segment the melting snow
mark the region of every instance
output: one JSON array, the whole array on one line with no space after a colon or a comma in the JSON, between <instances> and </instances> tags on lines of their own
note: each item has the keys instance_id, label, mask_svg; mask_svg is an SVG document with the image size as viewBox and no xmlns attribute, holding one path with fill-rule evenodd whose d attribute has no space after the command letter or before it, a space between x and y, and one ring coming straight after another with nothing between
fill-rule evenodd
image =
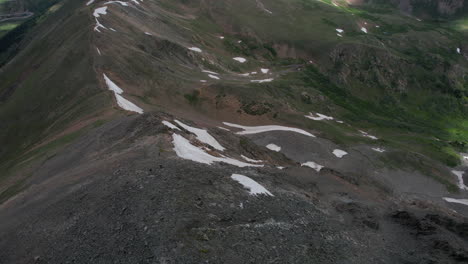
<instances>
[{"instance_id":1,"label":"melting snow","mask_svg":"<svg viewBox=\"0 0 468 264\"><path fill-rule=\"evenodd\" d=\"M223 162L232 165L240 167L249 167L247 166L256 167L263 167L263 165L256 165L243 162L231 158L223 157L216 157L211 155L207 153L203 150L191 144L188 140L181 136L177 134L173 134L173 139L174 149L176 153L179 157L197 162L211 165L214 162Z\"/></svg>"},{"instance_id":2,"label":"melting snow","mask_svg":"<svg viewBox=\"0 0 468 264\"><path fill-rule=\"evenodd\" d=\"M374 151L382 153L385 152L385 149L379 148L372 148L373 151L374 149Z\"/></svg>"},{"instance_id":3,"label":"melting snow","mask_svg":"<svg viewBox=\"0 0 468 264\"><path fill-rule=\"evenodd\" d=\"M306 166L311 168L317 171L318 173L324 166L318 164L312 161L310 161L308 162L302 163L301 166Z\"/></svg>"},{"instance_id":4,"label":"melting snow","mask_svg":"<svg viewBox=\"0 0 468 264\"><path fill-rule=\"evenodd\" d=\"M252 83L260 83L271 82L275 79L272 78L268 78L270 79L256 80L251 80ZM256 72L254 73L253 71L252 74L256 74Z\"/></svg>"},{"instance_id":5,"label":"melting snow","mask_svg":"<svg viewBox=\"0 0 468 264\"><path fill-rule=\"evenodd\" d=\"M226 37L222 36L219 36L219 39L224 39Z\"/></svg>"},{"instance_id":6,"label":"melting snow","mask_svg":"<svg viewBox=\"0 0 468 264\"><path fill-rule=\"evenodd\" d=\"M264 161L261 160L257 160L251 159L243 155L241 155L242 158L247 161L253 163L260 163Z\"/></svg>"},{"instance_id":7,"label":"melting snow","mask_svg":"<svg viewBox=\"0 0 468 264\"><path fill-rule=\"evenodd\" d=\"M337 36L342 37L343 37L341 34L337 33Z\"/></svg>"},{"instance_id":8,"label":"melting snow","mask_svg":"<svg viewBox=\"0 0 468 264\"><path fill-rule=\"evenodd\" d=\"M346 155L348 154L348 153L344 151L339 149L335 149L334 151L333 149L333 153L336 157L341 158Z\"/></svg>"},{"instance_id":9,"label":"melting snow","mask_svg":"<svg viewBox=\"0 0 468 264\"><path fill-rule=\"evenodd\" d=\"M205 130L189 126L177 120L175 120L176 123L183 128L188 131L196 135L199 141L209 145L216 149L221 151L225 150L225 148L219 144L215 138L213 137Z\"/></svg>"},{"instance_id":10,"label":"melting snow","mask_svg":"<svg viewBox=\"0 0 468 264\"><path fill-rule=\"evenodd\" d=\"M218 75L218 73L211 71L206 70L202 70L202 72L206 73L215 74L213 75Z\"/></svg>"},{"instance_id":11,"label":"melting snow","mask_svg":"<svg viewBox=\"0 0 468 264\"><path fill-rule=\"evenodd\" d=\"M461 52L460 48L455 49L457 50L457 53L461 54Z\"/></svg>"},{"instance_id":12,"label":"melting snow","mask_svg":"<svg viewBox=\"0 0 468 264\"><path fill-rule=\"evenodd\" d=\"M342 33L345 31L342 29L337 28L336 30L338 33Z\"/></svg>"},{"instance_id":13,"label":"melting snow","mask_svg":"<svg viewBox=\"0 0 468 264\"><path fill-rule=\"evenodd\" d=\"M226 131L231 131L229 129L222 127L218 126L218 128Z\"/></svg>"},{"instance_id":14,"label":"melting snow","mask_svg":"<svg viewBox=\"0 0 468 264\"><path fill-rule=\"evenodd\" d=\"M117 104L123 109L129 111L136 112L142 115L143 111L142 109L120 95L121 94L123 93L123 90L119 87L111 80L105 75L107 74L103 74L106 83L109 89L109 90L113 91L117 101Z\"/></svg>"},{"instance_id":15,"label":"melting snow","mask_svg":"<svg viewBox=\"0 0 468 264\"><path fill-rule=\"evenodd\" d=\"M120 95L115 93L114 93L116 97L118 105L123 109L129 111L136 112L140 114L144 113L143 112L143 109L142 109Z\"/></svg>"},{"instance_id":16,"label":"melting snow","mask_svg":"<svg viewBox=\"0 0 468 264\"><path fill-rule=\"evenodd\" d=\"M96 26L94 27L94 31L101 32L99 29L99 28L108 29L100 23L97 18L95 18L96 22Z\"/></svg>"},{"instance_id":17,"label":"melting snow","mask_svg":"<svg viewBox=\"0 0 468 264\"><path fill-rule=\"evenodd\" d=\"M166 120L162 121L163 124L171 129L176 130L180 130L177 126L168 121L164 121Z\"/></svg>"},{"instance_id":18,"label":"melting snow","mask_svg":"<svg viewBox=\"0 0 468 264\"><path fill-rule=\"evenodd\" d=\"M468 205L468 199L457 199L445 197L443 197L444 200L451 203L456 203L466 205Z\"/></svg>"},{"instance_id":19,"label":"melting snow","mask_svg":"<svg viewBox=\"0 0 468 264\"><path fill-rule=\"evenodd\" d=\"M119 94L123 93L123 90L119 87L111 80L108 78L106 74L103 74L103 76L107 85L110 90L115 92L115 93Z\"/></svg>"},{"instance_id":20,"label":"melting snow","mask_svg":"<svg viewBox=\"0 0 468 264\"><path fill-rule=\"evenodd\" d=\"M458 183L457 184L460 189L464 190L468 190L468 185L467 187L464 183L463 177L464 173L464 171L458 171L452 170L452 173L456 175L458 179Z\"/></svg>"},{"instance_id":21,"label":"melting snow","mask_svg":"<svg viewBox=\"0 0 468 264\"><path fill-rule=\"evenodd\" d=\"M263 195L273 196L273 194L268 191L268 190L258 183L250 178L246 176L238 174L232 174L231 177L234 180L238 182L242 185L247 189L249 190L250 195L258 195L265 194Z\"/></svg>"},{"instance_id":22,"label":"melting snow","mask_svg":"<svg viewBox=\"0 0 468 264\"><path fill-rule=\"evenodd\" d=\"M236 133L236 134L243 135L260 133L274 131L289 131L299 133L307 136L314 137L316 137L315 136L308 132L301 129L282 126L277 125L257 126L244 126L226 122L223 122L223 124L232 127L238 128L244 130Z\"/></svg>"},{"instance_id":23,"label":"melting snow","mask_svg":"<svg viewBox=\"0 0 468 264\"><path fill-rule=\"evenodd\" d=\"M210 78L219 80L220 78L218 76L210 74L208 74L208 78L209 76Z\"/></svg>"},{"instance_id":24,"label":"melting snow","mask_svg":"<svg viewBox=\"0 0 468 264\"><path fill-rule=\"evenodd\" d=\"M239 57L234 57L233 60L235 60L241 63L243 63L247 61L245 58Z\"/></svg>"},{"instance_id":25,"label":"melting snow","mask_svg":"<svg viewBox=\"0 0 468 264\"><path fill-rule=\"evenodd\" d=\"M111 31L116 32L118 32L113 28L109 28Z\"/></svg>"},{"instance_id":26,"label":"melting snow","mask_svg":"<svg viewBox=\"0 0 468 264\"><path fill-rule=\"evenodd\" d=\"M261 72L265 74L269 72L269 69L261 68Z\"/></svg>"},{"instance_id":27,"label":"melting snow","mask_svg":"<svg viewBox=\"0 0 468 264\"><path fill-rule=\"evenodd\" d=\"M318 113L317 112L315 116L313 113L309 113L309 115L305 115L305 117L316 121L327 120L332 120L335 118L328 116Z\"/></svg>"},{"instance_id":28,"label":"melting snow","mask_svg":"<svg viewBox=\"0 0 468 264\"><path fill-rule=\"evenodd\" d=\"M100 52L99 48L96 48L99 55L101 55L101 50Z\"/></svg>"},{"instance_id":29,"label":"melting snow","mask_svg":"<svg viewBox=\"0 0 468 264\"><path fill-rule=\"evenodd\" d=\"M128 3L121 1L109 1L105 3L104 4L106 5L114 3L117 3L123 6L128 6Z\"/></svg>"},{"instance_id":30,"label":"melting snow","mask_svg":"<svg viewBox=\"0 0 468 264\"><path fill-rule=\"evenodd\" d=\"M266 147L271 150L277 152L279 152L281 149L281 147L274 144L268 144Z\"/></svg>"},{"instance_id":31,"label":"melting snow","mask_svg":"<svg viewBox=\"0 0 468 264\"><path fill-rule=\"evenodd\" d=\"M361 30L362 31L367 34L368 32L366 28L364 27L362 27Z\"/></svg>"},{"instance_id":32,"label":"melting snow","mask_svg":"<svg viewBox=\"0 0 468 264\"><path fill-rule=\"evenodd\" d=\"M282 170L286 167L281 166L277 166L276 168Z\"/></svg>"},{"instance_id":33,"label":"melting snow","mask_svg":"<svg viewBox=\"0 0 468 264\"><path fill-rule=\"evenodd\" d=\"M189 49L189 50L201 53L203 51L199 48L195 47L191 47L187 49Z\"/></svg>"},{"instance_id":34,"label":"melting snow","mask_svg":"<svg viewBox=\"0 0 468 264\"><path fill-rule=\"evenodd\" d=\"M85 4L88 6L92 4L95 0L90 0Z\"/></svg>"},{"instance_id":35,"label":"melting snow","mask_svg":"<svg viewBox=\"0 0 468 264\"><path fill-rule=\"evenodd\" d=\"M378 138L372 135L371 135L364 131L360 130L358 131L365 137L372 138L370 139L377 140Z\"/></svg>"},{"instance_id":36,"label":"melting snow","mask_svg":"<svg viewBox=\"0 0 468 264\"><path fill-rule=\"evenodd\" d=\"M147 35L152 36L152 34L148 32L143 32Z\"/></svg>"},{"instance_id":37,"label":"melting snow","mask_svg":"<svg viewBox=\"0 0 468 264\"><path fill-rule=\"evenodd\" d=\"M105 6L103 7L97 8L94 10L94 14L93 12L94 17L99 18L101 14L102 15L106 15L107 13L107 7Z\"/></svg>"}]
</instances>

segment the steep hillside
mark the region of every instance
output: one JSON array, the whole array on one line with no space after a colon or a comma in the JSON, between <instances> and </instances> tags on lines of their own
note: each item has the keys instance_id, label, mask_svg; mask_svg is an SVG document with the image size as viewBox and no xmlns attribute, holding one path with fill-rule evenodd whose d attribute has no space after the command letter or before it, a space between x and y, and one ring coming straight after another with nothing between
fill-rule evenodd
<instances>
[{"instance_id":1,"label":"steep hillside","mask_svg":"<svg viewBox=\"0 0 468 264\"><path fill-rule=\"evenodd\" d=\"M468 25L464 3L450 1L422 4L416 1L208 0L178 0L82 1L65 0L34 2L48 7L0 40L0 187L0 236L9 238L0 244L0 263L52 263L118 260L125 263L244 263L249 262L298 263L450 263L467 261L466 229L468 212L468 188L465 183L468 172ZM230 236L236 243L226 243Z\"/></svg>"}]
</instances>

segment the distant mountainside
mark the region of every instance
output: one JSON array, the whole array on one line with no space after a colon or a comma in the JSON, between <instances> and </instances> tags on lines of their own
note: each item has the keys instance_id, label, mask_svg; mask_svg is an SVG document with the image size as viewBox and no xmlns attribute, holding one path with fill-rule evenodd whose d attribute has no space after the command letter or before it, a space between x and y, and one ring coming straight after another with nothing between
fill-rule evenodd
<instances>
[{"instance_id":1,"label":"distant mountainside","mask_svg":"<svg viewBox=\"0 0 468 264\"><path fill-rule=\"evenodd\" d=\"M381 5L390 4L398 7L402 11L406 13L411 14L423 18L454 18L463 16L468 14L468 3L464 0L371 0L361 1L347 0L348 3L357 5L366 3L373 5Z\"/></svg>"}]
</instances>

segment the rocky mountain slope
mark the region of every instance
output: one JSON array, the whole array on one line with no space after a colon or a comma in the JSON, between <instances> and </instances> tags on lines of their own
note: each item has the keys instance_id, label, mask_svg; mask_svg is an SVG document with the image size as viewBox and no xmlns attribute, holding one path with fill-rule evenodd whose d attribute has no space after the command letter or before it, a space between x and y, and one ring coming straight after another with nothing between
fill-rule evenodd
<instances>
[{"instance_id":1,"label":"rocky mountain slope","mask_svg":"<svg viewBox=\"0 0 468 264\"><path fill-rule=\"evenodd\" d=\"M462 263L467 261L468 171L468 78L468 22L457 10L447 22L404 12L385 3L297 0L97 1L43 1L37 4L48 7L0 40L0 186L0 257L0 263L203 263Z\"/></svg>"}]
</instances>

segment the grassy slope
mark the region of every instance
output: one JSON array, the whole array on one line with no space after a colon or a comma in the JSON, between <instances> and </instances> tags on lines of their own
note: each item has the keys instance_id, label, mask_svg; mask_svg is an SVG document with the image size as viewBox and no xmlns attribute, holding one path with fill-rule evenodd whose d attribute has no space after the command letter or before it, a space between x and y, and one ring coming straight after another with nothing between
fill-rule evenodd
<instances>
[{"instance_id":1,"label":"grassy slope","mask_svg":"<svg viewBox=\"0 0 468 264\"><path fill-rule=\"evenodd\" d=\"M100 89L95 76L89 42L90 35L90 21L86 12L77 12L76 9L83 6L75 1L63 1L58 5L51 7L48 12L35 19L35 26L25 36L18 55L7 65L3 67L0 77L0 93L3 97L0 103L0 119L3 123L0 127L0 138L2 145L0 156L0 165L2 169L0 179L8 174L15 164L24 159L23 154L40 140L49 137L64 130L67 126L85 116L91 115L110 105L110 99L106 93Z\"/></svg>"},{"instance_id":2,"label":"grassy slope","mask_svg":"<svg viewBox=\"0 0 468 264\"><path fill-rule=\"evenodd\" d=\"M307 0L294 1L276 1L266 4L273 14L261 13L252 1L238 1L225 10L221 3L206 8L190 26L199 34L195 38L207 39L209 35L223 34L228 36L224 41L224 48L211 41L209 46L230 51L232 55L240 55L263 61L260 65L270 64L277 68L287 64L306 64L308 59L313 59L315 66L307 66L303 72L286 75L272 83L242 87L226 83L219 87L219 95L235 94L242 100L273 105L273 110L269 112L269 116L283 119L324 131L325 136L345 145L372 141L349 135L352 131L341 126L308 121L280 112L286 105L302 112L317 111L344 119L355 127L369 130L383 138L377 143L408 151L421 153L450 166L458 165L459 159L457 152L466 150L468 140L467 109L468 81L466 77L468 65L465 59L455 52L455 48L466 43L466 33L459 30L450 23L424 22L400 14L394 9L384 8L374 13L354 8L337 7ZM345 61L347 70L355 73L344 82L337 78L336 65L330 62L330 51L347 45L355 50L364 49L363 57L355 59L356 63ZM385 70L375 70L375 61L380 61L384 66L397 73L388 76L398 82L399 76L405 76L407 83L404 92L393 90L397 83L383 84L376 76ZM258 49L281 45L295 50L294 54L280 58L274 54L259 56ZM325 95L326 101L315 100L312 104L304 103L301 97L303 91L317 97ZM345 28L345 38L337 38L335 28ZM365 34L359 30L365 21L370 33ZM246 45L236 45L235 39L242 39ZM453 64L460 72L454 75ZM363 80L358 77L363 74L367 77Z\"/></svg>"}]
</instances>

